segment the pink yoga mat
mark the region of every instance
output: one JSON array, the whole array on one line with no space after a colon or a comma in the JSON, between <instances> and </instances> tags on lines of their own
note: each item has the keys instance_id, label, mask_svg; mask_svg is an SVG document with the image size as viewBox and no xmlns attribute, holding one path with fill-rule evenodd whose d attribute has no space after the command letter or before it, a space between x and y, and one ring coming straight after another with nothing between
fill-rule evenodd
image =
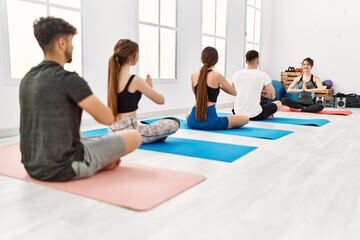
<instances>
[{"instance_id":1,"label":"pink yoga mat","mask_svg":"<svg viewBox=\"0 0 360 240\"><path fill-rule=\"evenodd\" d=\"M323 110L314 114L318 114L335 115L339 115L348 116L352 114L352 111L348 110ZM292 111L288 108L284 108L284 107L279 110L279 111L283 112L287 112L302 113L308 113L306 112L296 111Z\"/></svg>"},{"instance_id":2,"label":"pink yoga mat","mask_svg":"<svg viewBox=\"0 0 360 240\"><path fill-rule=\"evenodd\" d=\"M191 187L205 180L204 176L197 174L175 171L135 164L125 163L123 161L118 169L109 171L102 171L90 178L65 182L46 182L35 180L27 174L21 162L21 157L18 143L0 147L0 174L7 176L61 190L123 207L139 211L143 211L148 210L160 204Z\"/></svg>"}]
</instances>

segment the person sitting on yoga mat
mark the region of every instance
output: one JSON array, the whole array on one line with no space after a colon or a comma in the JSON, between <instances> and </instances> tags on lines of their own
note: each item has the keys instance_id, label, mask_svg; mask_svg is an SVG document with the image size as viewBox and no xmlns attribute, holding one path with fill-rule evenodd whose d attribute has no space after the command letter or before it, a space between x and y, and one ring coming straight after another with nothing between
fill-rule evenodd
<instances>
[{"instance_id":1,"label":"person sitting on yoga mat","mask_svg":"<svg viewBox=\"0 0 360 240\"><path fill-rule=\"evenodd\" d=\"M311 112L319 112L325 107L321 104L315 102L315 93L321 93L323 89L321 81L318 76L314 76L311 72L314 62L311 58L308 57L303 60L302 64L303 74L295 78L288 88L286 92L293 93L300 93L297 102L285 96L282 100L282 103L290 108L290 110L296 111Z\"/></svg>"},{"instance_id":2,"label":"person sitting on yoga mat","mask_svg":"<svg viewBox=\"0 0 360 240\"><path fill-rule=\"evenodd\" d=\"M164 96L153 89L152 80L148 74L145 81L137 75L130 74L130 67L137 64L139 57L139 51L138 44L128 39L120 39L116 44L114 48L114 52L109 60L108 67L108 104L116 120L108 129L113 132L128 129L136 129L141 133L142 139L142 143L150 143L156 141L163 141L170 135L175 133L180 128L180 121L175 118L165 118L150 124L147 124L137 121L136 111L138 108L138 104L143 94L157 104L164 104Z\"/></svg>"},{"instance_id":3,"label":"person sitting on yoga mat","mask_svg":"<svg viewBox=\"0 0 360 240\"><path fill-rule=\"evenodd\" d=\"M110 109L95 96L85 80L76 73L65 70L64 65L71 62L73 49L72 38L77 33L77 29L63 19L51 17L41 17L33 22L34 34L44 54L44 60L28 72L21 81L19 94L20 106L20 142L21 160L28 174L35 179L47 181L66 181L74 179L90 177L100 170L108 170L113 169L119 165L121 157L131 152L141 144L141 135L134 130L99 137L87 138L81 138L80 126L83 109L96 119L100 124L111 125L115 120Z\"/></svg>"},{"instance_id":4,"label":"person sitting on yoga mat","mask_svg":"<svg viewBox=\"0 0 360 240\"><path fill-rule=\"evenodd\" d=\"M192 84L192 89L195 95L196 102L187 118L187 123L190 128L196 129L217 130L221 130L240 127L246 125L249 121L248 117L244 116L234 116L218 117L216 110L216 106L217 98L220 92L220 89L229 94L235 96L236 92L235 90L221 74L213 71L213 69L218 60L218 53L216 49L212 47L207 47L202 50L201 59L203 65L200 70L192 74L191 78Z\"/></svg>"},{"instance_id":5,"label":"person sitting on yoga mat","mask_svg":"<svg viewBox=\"0 0 360 240\"><path fill-rule=\"evenodd\" d=\"M250 120L263 120L268 118L272 118L274 113L278 111L282 106L281 101L276 101L261 104L261 96L262 96L268 99L275 99L275 91L270 76L264 72L258 70L259 62L259 54L256 50L251 50L246 53L246 59L247 69L243 69L235 73L232 78L232 83L237 93L234 104L233 114L249 115Z\"/></svg>"}]
</instances>

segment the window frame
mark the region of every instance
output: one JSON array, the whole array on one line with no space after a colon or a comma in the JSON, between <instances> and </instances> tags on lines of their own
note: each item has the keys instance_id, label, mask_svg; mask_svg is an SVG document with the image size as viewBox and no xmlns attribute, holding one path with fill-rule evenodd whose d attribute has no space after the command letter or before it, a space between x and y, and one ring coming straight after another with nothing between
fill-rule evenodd
<instances>
[{"instance_id":1,"label":"window frame","mask_svg":"<svg viewBox=\"0 0 360 240\"><path fill-rule=\"evenodd\" d=\"M3 68L0 67L4 75L5 79L5 85L19 85L22 78L16 78L12 77L11 68L11 62L10 43L9 39L10 39L9 29L8 14L7 1L14 1L12 0L0 0L0 18L1 22L0 26L0 30L3 37L2 40L2 45L0 45L0 48L3 53L2 59L4 64L3 63ZM77 12L80 14L81 36L80 44L81 54L80 60L81 62L81 72L79 75L83 76L84 70L84 47L83 40L84 42L83 35L83 19L82 0L80 0L80 8L69 7L67 6L51 3L50 0L41 1L33 0L16 0L19 1L26 2L32 4L42 5L42 6L46 7L46 16L50 16L50 8L55 8L63 10L67 10Z\"/></svg>"},{"instance_id":2,"label":"window frame","mask_svg":"<svg viewBox=\"0 0 360 240\"><path fill-rule=\"evenodd\" d=\"M222 73L225 77L226 73L227 67L227 52L228 32L228 0L227 0L226 4L226 8L225 17L226 15L225 24L225 37L217 35L217 20L218 10L217 6L218 1L224 1L222 0L214 0L215 2L215 8L214 27L214 34L204 33L204 25L203 20L204 10L203 5L204 7L204 0L202 0L201 3L201 22L202 30L201 37L201 52L204 48L203 43L203 36L208 37L213 39L214 41L214 47L217 48L216 45L217 39L219 39L224 40L225 44L224 53L224 72Z\"/></svg>"},{"instance_id":3,"label":"window frame","mask_svg":"<svg viewBox=\"0 0 360 240\"><path fill-rule=\"evenodd\" d=\"M157 0L158 2L158 24L149 22L143 21L140 20L140 15L139 11L140 7L140 0L137 1L138 7L138 42L140 47L140 25L148 26L157 28L158 32L158 37L157 35L158 43L158 50L157 54L158 58L158 64L157 62L158 67L157 72L158 70L158 77L156 78L152 78L153 82L162 82L166 83L173 82L177 82L178 80L178 73L177 69L178 55L178 22L179 24L178 18L179 14L178 13L178 0L175 0L175 27L165 26L167 25L162 25L160 21L161 17L161 1L163 0ZM175 65L174 74L174 78L161 78L161 29L163 29L175 31L175 52L174 67ZM137 72L140 73L141 64L140 61L137 68Z\"/></svg>"},{"instance_id":4,"label":"window frame","mask_svg":"<svg viewBox=\"0 0 360 240\"><path fill-rule=\"evenodd\" d=\"M252 5L248 4L248 0L246 0L246 4L245 6L246 10L245 19L245 32L244 51L245 51L244 56L248 50L247 49L247 44L251 44L254 46L258 46L258 51L260 56L261 48L262 36L261 31L262 33L262 0L254 0L254 5ZM259 24L260 24L260 32L259 43L256 43L255 40L256 30L255 32L256 27L254 23L253 29L253 37L254 41L248 41L247 38L247 27L248 23L247 19L248 13L248 7L252 8L254 9L254 13L257 11L260 11L261 20ZM259 1L261 2L261 8L258 8L256 2ZM254 14L254 22L255 24L256 22L256 14ZM244 63L244 67L246 64L247 63Z\"/></svg>"}]
</instances>

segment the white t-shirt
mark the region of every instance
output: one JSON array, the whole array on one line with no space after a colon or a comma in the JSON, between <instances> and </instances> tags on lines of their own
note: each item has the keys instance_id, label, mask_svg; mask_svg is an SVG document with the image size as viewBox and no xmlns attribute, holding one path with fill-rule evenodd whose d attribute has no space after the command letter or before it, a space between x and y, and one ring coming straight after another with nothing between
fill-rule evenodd
<instances>
[{"instance_id":1,"label":"white t-shirt","mask_svg":"<svg viewBox=\"0 0 360 240\"><path fill-rule=\"evenodd\" d=\"M261 95L263 88L271 82L270 76L264 72L260 71L256 69L244 69L235 73L232 78L232 82L234 85L237 92L234 104L234 110L237 115L245 115L250 117L254 117L261 113L262 109L260 105Z\"/></svg>"}]
</instances>

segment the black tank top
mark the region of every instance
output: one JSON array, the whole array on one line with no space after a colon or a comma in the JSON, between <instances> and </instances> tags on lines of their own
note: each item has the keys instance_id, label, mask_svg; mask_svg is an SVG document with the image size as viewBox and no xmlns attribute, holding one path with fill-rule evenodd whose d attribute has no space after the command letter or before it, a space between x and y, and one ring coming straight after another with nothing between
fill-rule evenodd
<instances>
[{"instance_id":1,"label":"black tank top","mask_svg":"<svg viewBox=\"0 0 360 240\"><path fill-rule=\"evenodd\" d=\"M117 95L118 105L118 113L125 113L134 111L138 109L138 102L140 101L142 94L140 91L135 91L137 92L131 93L128 90L128 89L131 83L135 76L136 75L132 75L129 79L124 89Z\"/></svg>"},{"instance_id":2,"label":"black tank top","mask_svg":"<svg viewBox=\"0 0 360 240\"><path fill-rule=\"evenodd\" d=\"M314 100L315 94L311 92L301 92L299 95L299 99L297 100L301 103L308 104L313 104L314 102ZM312 73L310 80L307 82L303 81L303 77L302 75L298 83L298 88L301 89L304 83L305 84L306 84L307 89L312 89L317 88L316 84L313 79L313 75Z\"/></svg>"},{"instance_id":3,"label":"black tank top","mask_svg":"<svg viewBox=\"0 0 360 240\"><path fill-rule=\"evenodd\" d=\"M207 84L208 100L210 102L217 102L217 98L220 92L220 87L216 88L209 87ZM197 89L197 86L198 85L194 86L194 92L196 98ZM213 70L208 70L208 74L211 71Z\"/></svg>"}]
</instances>

